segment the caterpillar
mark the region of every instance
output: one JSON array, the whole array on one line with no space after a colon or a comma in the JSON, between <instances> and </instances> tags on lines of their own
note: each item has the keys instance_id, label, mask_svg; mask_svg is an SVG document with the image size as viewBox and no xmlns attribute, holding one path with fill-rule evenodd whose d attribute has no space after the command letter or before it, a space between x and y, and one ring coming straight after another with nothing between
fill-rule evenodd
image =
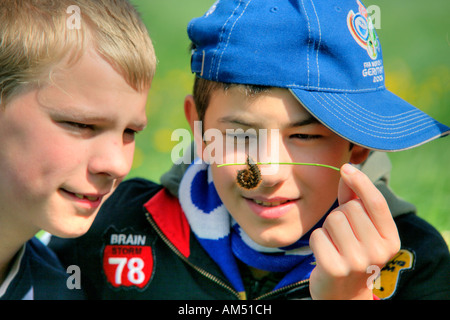
<instances>
[{"instance_id":1,"label":"caterpillar","mask_svg":"<svg viewBox=\"0 0 450 320\"><path fill-rule=\"evenodd\" d=\"M236 176L237 184L242 188L250 190L258 187L262 181L261 172L258 166L248 154L246 162L247 168L237 172L237 178Z\"/></svg>"}]
</instances>

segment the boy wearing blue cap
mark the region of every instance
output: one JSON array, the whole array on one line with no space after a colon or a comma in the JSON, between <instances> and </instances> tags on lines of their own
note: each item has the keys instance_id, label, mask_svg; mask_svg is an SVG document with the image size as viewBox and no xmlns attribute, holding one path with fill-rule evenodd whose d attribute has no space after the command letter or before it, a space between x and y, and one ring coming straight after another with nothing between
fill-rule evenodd
<instances>
[{"instance_id":1,"label":"boy wearing blue cap","mask_svg":"<svg viewBox=\"0 0 450 320\"><path fill-rule=\"evenodd\" d=\"M73 263L70 257L77 256L76 262L90 277L83 280L90 298L205 299L257 298L262 299L372 299L377 297L411 299L448 297L450 257L445 243L437 231L413 214L413 208L396 198L386 186L386 175L371 169L382 167L383 155L370 150L395 151L407 149L448 134L450 129L394 95L385 89L381 48L367 12L359 1L244 1L220 0L203 16L191 21L187 30L192 43L192 70L196 75L194 94L185 99L185 114L194 132L197 120L202 124L202 139L197 141L197 154L203 156L186 169L182 176L175 171L163 177L163 188L145 180L133 180L123 183L105 205L87 235L61 246L60 251L66 263ZM234 142L235 132L257 132L258 148L265 150L237 167L227 161L231 158L245 159L251 148L250 143L234 147L231 156L222 147ZM362 165L370 178L349 163ZM261 138L270 130L270 141ZM221 132L212 140L209 132ZM381 277L372 284L381 268ZM98 269L103 269L103 275L95 274Z\"/></svg>"}]
</instances>

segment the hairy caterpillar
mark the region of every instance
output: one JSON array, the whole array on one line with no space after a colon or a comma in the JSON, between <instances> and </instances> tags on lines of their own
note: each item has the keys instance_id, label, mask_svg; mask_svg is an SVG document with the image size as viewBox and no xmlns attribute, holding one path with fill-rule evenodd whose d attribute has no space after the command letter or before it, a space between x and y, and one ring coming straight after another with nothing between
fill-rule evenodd
<instances>
[{"instance_id":1,"label":"hairy caterpillar","mask_svg":"<svg viewBox=\"0 0 450 320\"><path fill-rule=\"evenodd\" d=\"M258 187L262 180L261 173L257 163L254 162L252 158L248 154L246 162L247 168L237 172L237 184L241 187L245 189L250 189L248 190L254 189Z\"/></svg>"}]
</instances>

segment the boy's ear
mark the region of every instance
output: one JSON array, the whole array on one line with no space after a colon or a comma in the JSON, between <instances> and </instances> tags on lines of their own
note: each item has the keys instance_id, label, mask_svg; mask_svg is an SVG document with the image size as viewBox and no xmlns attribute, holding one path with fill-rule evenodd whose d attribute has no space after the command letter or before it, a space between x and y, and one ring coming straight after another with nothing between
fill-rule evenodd
<instances>
[{"instance_id":1,"label":"boy's ear","mask_svg":"<svg viewBox=\"0 0 450 320\"><path fill-rule=\"evenodd\" d=\"M188 122L191 128L192 132L194 131L194 121L198 121L198 114L196 109L196 105L194 99L192 95L188 95L185 97L184 104L184 111L186 119Z\"/></svg>"},{"instance_id":2,"label":"boy's ear","mask_svg":"<svg viewBox=\"0 0 450 320\"><path fill-rule=\"evenodd\" d=\"M203 134L201 125L199 129L199 122L198 124L199 118L194 99L192 95L186 95L184 102L184 109L186 120L188 121L191 131L194 135L194 139L196 147L196 154L200 156L203 154L203 150L205 147L202 135ZM197 125L197 130L196 128Z\"/></svg>"},{"instance_id":3,"label":"boy's ear","mask_svg":"<svg viewBox=\"0 0 450 320\"><path fill-rule=\"evenodd\" d=\"M351 152L350 162L354 164L359 164L365 161L369 155L370 151L370 150L361 146L355 145L353 145Z\"/></svg>"}]
</instances>

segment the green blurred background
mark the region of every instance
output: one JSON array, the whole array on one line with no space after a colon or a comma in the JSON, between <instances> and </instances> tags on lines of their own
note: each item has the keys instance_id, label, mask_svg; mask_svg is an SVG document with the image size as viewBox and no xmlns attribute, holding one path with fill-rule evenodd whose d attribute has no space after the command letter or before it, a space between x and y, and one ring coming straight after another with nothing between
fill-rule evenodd
<instances>
[{"instance_id":1,"label":"green blurred background","mask_svg":"<svg viewBox=\"0 0 450 320\"><path fill-rule=\"evenodd\" d=\"M382 43L387 87L402 98L413 104L445 124L450 125L450 34L450 20L447 16L450 12L450 1L446 0L421 1L417 0L364 1L366 6L376 5L380 8L381 28L377 31ZM178 128L188 128L184 117L183 106L184 97L191 92L193 79L189 66L190 59L189 42L186 32L187 23L193 18L201 15L213 4L215 0L131 0L140 12L153 40L158 60L158 68L150 93L147 108L149 124L146 130L138 135L135 158L129 177L141 176L158 182L160 176L172 166L171 157L171 150L179 142L171 140L171 133ZM393 164L391 179L391 187L401 197L415 204L418 208L419 215L431 223L449 239L450 229L450 138L437 140L412 150L389 154Z\"/></svg>"}]
</instances>

